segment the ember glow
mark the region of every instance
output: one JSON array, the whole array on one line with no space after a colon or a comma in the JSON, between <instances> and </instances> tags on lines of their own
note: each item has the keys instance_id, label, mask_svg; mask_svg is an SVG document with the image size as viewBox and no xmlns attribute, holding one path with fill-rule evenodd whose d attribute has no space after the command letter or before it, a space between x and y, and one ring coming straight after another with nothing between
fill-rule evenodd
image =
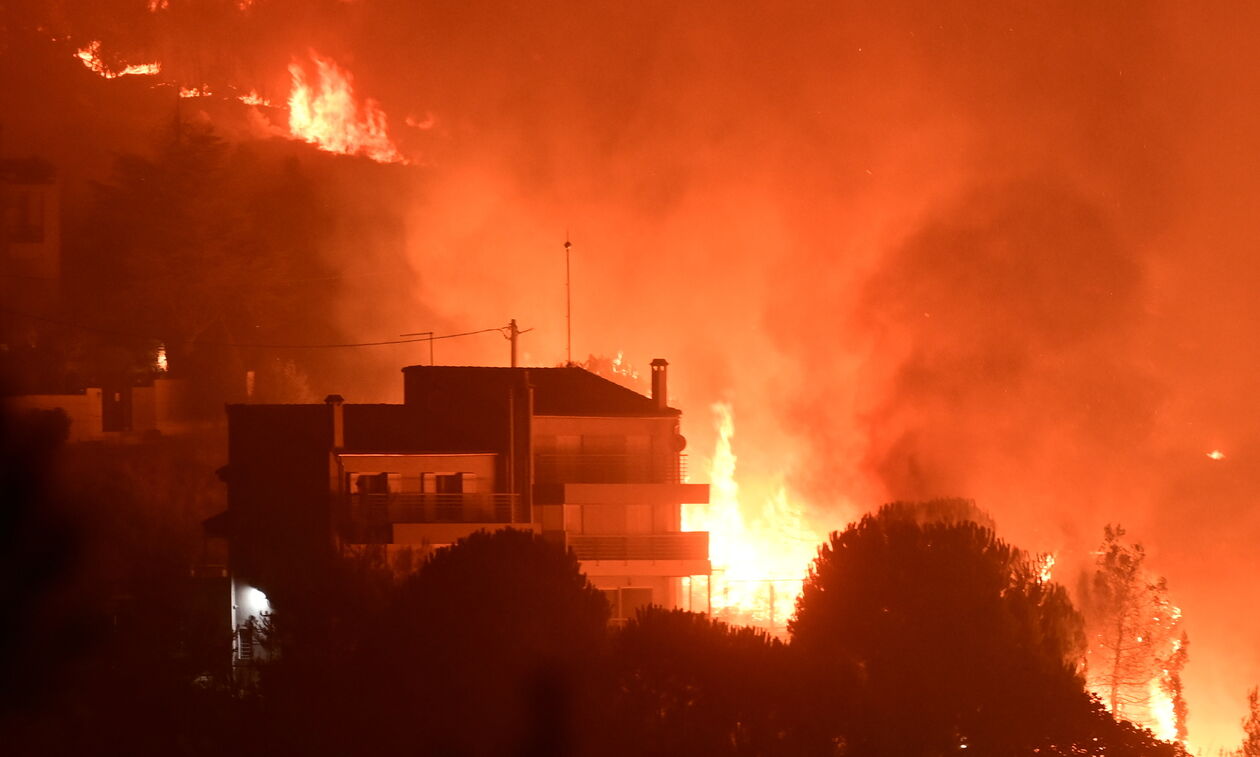
<instances>
[{"instance_id":1,"label":"ember glow","mask_svg":"<svg viewBox=\"0 0 1260 757\"><path fill-rule=\"evenodd\" d=\"M389 137L386 116L374 99L357 99L354 89L352 76L333 61L312 52L310 58L315 70L314 79L310 78L305 67L296 61L289 66L293 86L289 98L289 128L292 136L318 146L320 150L349 155L361 155L381 163L404 163L404 159Z\"/></svg>"},{"instance_id":2,"label":"ember glow","mask_svg":"<svg viewBox=\"0 0 1260 757\"><path fill-rule=\"evenodd\" d=\"M76 56L85 67L105 78L112 79L130 75L155 75L160 73L162 67L157 62L141 64L129 64L120 69L114 69L106 65L100 57L101 47L101 42L97 40L90 43L76 52Z\"/></svg>"}]
</instances>

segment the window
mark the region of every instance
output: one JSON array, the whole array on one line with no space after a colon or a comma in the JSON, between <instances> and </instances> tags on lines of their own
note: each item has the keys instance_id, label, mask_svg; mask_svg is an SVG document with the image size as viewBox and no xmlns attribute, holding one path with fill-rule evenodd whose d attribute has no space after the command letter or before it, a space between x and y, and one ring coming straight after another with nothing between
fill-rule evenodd
<instances>
[{"instance_id":1,"label":"window","mask_svg":"<svg viewBox=\"0 0 1260 757\"><path fill-rule=\"evenodd\" d=\"M472 474L457 472L426 472L421 474L421 489L424 494L458 494L463 493L471 487L466 487L466 478L471 482Z\"/></svg>"},{"instance_id":2,"label":"window","mask_svg":"<svg viewBox=\"0 0 1260 757\"><path fill-rule=\"evenodd\" d=\"M388 494L390 490L390 473L358 473L352 474L354 491L359 494Z\"/></svg>"},{"instance_id":3,"label":"window","mask_svg":"<svg viewBox=\"0 0 1260 757\"><path fill-rule=\"evenodd\" d=\"M463 474L459 473L443 473L435 475L435 489L438 494L457 494L463 492Z\"/></svg>"}]
</instances>

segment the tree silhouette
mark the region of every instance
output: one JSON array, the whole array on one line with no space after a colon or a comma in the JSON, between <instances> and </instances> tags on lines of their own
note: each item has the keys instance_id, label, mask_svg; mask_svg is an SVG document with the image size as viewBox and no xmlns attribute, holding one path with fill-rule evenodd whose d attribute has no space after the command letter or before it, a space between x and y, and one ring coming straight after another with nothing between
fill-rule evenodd
<instances>
[{"instance_id":1,"label":"tree silhouette","mask_svg":"<svg viewBox=\"0 0 1260 757\"><path fill-rule=\"evenodd\" d=\"M651 607L640 611L614 639L613 650L618 671L614 719L619 737L612 746L611 754L706 755L797 755L818 752L822 741L812 736L805 716L808 699L800 687L800 666L786 645L757 629L730 626L701 614Z\"/></svg>"},{"instance_id":2,"label":"tree silhouette","mask_svg":"<svg viewBox=\"0 0 1260 757\"><path fill-rule=\"evenodd\" d=\"M609 610L602 593L588 582L572 553L529 532L507 529L493 532L479 532L435 553L417 574L405 581L388 628L404 668L427 672L430 681L446 681L442 686L421 686L415 695L432 714L431 729L438 741L474 753L501 754L528 744L533 751L568 752L577 736L578 712L587 704L575 694L584 684L583 674L601 651Z\"/></svg>"},{"instance_id":3,"label":"tree silhouette","mask_svg":"<svg viewBox=\"0 0 1260 757\"><path fill-rule=\"evenodd\" d=\"M225 144L207 123L176 118L162 129L148 153L119 155L109 182L97 184L86 221L68 234L68 266L78 318L104 330L98 337L95 360L114 374L137 370L160 341L166 348L171 374L240 391L245 361L257 355L223 345L304 341L330 337L333 314L326 305L335 287L319 252L331 226L330 215L314 186L292 162L265 161L254 146ZM210 403L217 413L222 391ZM249 360L267 367L274 361Z\"/></svg>"},{"instance_id":4,"label":"tree silhouette","mask_svg":"<svg viewBox=\"0 0 1260 757\"><path fill-rule=\"evenodd\" d=\"M858 680L852 712L844 713L837 733L857 755L941 754L966 748L969 754L1006 754L1091 748L1100 737L1118 747L1125 738L1152 747L1150 737L1116 732L1116 724L1087 699L1078 670L1082 647L1081 620L1061 586L1041 580L1035 559L997 538L992 530L965 518L976 511L969 501L949 500L919 504L893 503L830 537L812 566L790 626L792 645L817 664L851 669Z\"/></svg>"},{"instance_id":5,"label":"tree silhouette","mask_svg":"<svg viewBox=\"0 0 1260 757\"><path fill-rule=\"evenodd\" d=\"M341 754L393 750L462 755L565 754L578 750L583 739L596 737L581 725L591 721L598 700L588 695L598 674L609 608L601 593L588 583L572 553L527 531L479 532L433 552L417 572L400 578L368 559L334 561L330 576L314 574L303 597L301 585L292 586L273 600L275 660L261 668L260 695L272 718L267 728L289 748L309 754Z\"/></svg>"},{"instance_id":6,"label":"tree silhouette","mask_svg":"<svg viewBox=\"0 0 1260 757\"><path fill-rule=\"evenodd\" d=\"M1245 735L1243 743L1237 753L1239 757L1260 757L1260 687L1253 687L1248 693L1248 715L1242 722Z\"/></svg>"}]
</instances>

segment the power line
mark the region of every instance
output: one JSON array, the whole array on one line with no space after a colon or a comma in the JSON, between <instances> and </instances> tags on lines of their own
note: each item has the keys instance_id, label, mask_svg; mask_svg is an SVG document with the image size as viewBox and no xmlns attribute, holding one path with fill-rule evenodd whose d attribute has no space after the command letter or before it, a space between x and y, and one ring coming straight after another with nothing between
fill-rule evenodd
<instances>
[{"instance_id":1,"label":"power line","mask_svg":"<svg viewBox=\"0 0 1260 757\"><path fill-rule=\"evenodd\" d=\"M310 277L290 277L270 279L261 279L253 278L230 281L225 283L232 286L260 285L269 288L275 288L305 283L337 281L348 281L396 275L397 271L392 269L371 272ZM62 273L55 276L46 276L16 273L0 273L0 278L58 282L93 281L99 280L98 276ZM185 276L184 272L165 272L167 273L148 274L140 279L140 283L146 283Z\"/></svg>"},{"instance_id":2,"label":"power line","mask_svg":"<svg viewBox=\"0 0 1260 757\"><path fill-rule=\"evenodd\" d=\"M299 344L245 343L197 340L196 345L207 346L228 347L250 349L329 349L352 348L405 344L435 340L443 340L493 332L503 333L505 326L457 333L413 338L351 343ZM0 307L0 311L23 317L85 331L159 342L166 341L156 337L118 330L95 327L84 324L28 313L7 308Z\"/></svg>"}]
</instances>

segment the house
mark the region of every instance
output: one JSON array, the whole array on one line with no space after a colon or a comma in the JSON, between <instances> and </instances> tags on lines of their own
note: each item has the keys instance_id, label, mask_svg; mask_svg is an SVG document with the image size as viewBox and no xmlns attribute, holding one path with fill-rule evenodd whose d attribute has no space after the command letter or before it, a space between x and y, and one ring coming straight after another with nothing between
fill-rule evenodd
<instances>
[{"instance_id":1,"label":"house","mask_svg":"<svg viewBox=\"0 0 1260 757\"><path fill-rule=\"evenodd\" d=\"M49 320L57 315L61 280L60 202L61 188L56 169L48 162L39 158L0 158L0 382L0 392L16 393L49 388L50 375L58 372L62 365L48 345Z\"/></svg>"},{"instance_id":2,"label":"house","mask_svg":"<svg viewBox=\"0 0 1260 757\"><path fill-rule=\"evenodd\" d=\"M7 412L17 413L34 410L61 410L70 422L68 442L134 442L156 435L172 435L186 432L192 426L182 409L187 392L184 380L158 377L140 385L120 384L110 387L87 387L78 392L50 394L20 394L3 397L0 403Z\"/></svg>"},{"instance_id":3,"label":"house","mask_svg":"<svg viewBox=\"0 0 1260 757\"><path fill-rule=\"evenodd\" d=\"M626 619L646 603L708 611L708 533L682 531L682 504L708 502L708 486L686 481L679 411L667 406L667 361L652 363L652 396L647 397L578 367L528 368L417 366L405 367L403 404L352 404L333 394L321 405L229 405L229 462L223 474L228 486L228 516L216 524L230 537L235 626L266 610L266 587L301 570L302 556L333 553L360 545L381 545L387 552L444 545L482 529L525 528L572 550L592 583L606 593L615 619Z\"/></svg>"},{"instance_id":4,"label":"house","mask_svg":"<svg viewBox=\"0 0 1260 757\"><path fill-rule=\"evenodd\" d=\"M61 189L56 170L50 163L38 158L0 158L0 288L7 308L26 315L48 316L53 313L57 302L61 268L60 211ZM7 314L0 329L0 345L10 348L29 338L30 322L16 321Z\"/></svg>"},{"instance_id":5,"label":"house","mask_svg":"<svg viewBox=\"0 0 1260 757\"><path fill-rule=\"evenodd\" d=\"M0 158L0 402L5 412L61 410L70 422L70 442L111 441L135 441L156 433L169 434L183 432L188 426L183 408L186 392L182 381L170 379L160 367L137 383L133 377L116 377L84 388L67 367L70 342L63 333L68 323L62 309L61 184L56 167L39 157Z\"/></svg>"}]
</instances>

